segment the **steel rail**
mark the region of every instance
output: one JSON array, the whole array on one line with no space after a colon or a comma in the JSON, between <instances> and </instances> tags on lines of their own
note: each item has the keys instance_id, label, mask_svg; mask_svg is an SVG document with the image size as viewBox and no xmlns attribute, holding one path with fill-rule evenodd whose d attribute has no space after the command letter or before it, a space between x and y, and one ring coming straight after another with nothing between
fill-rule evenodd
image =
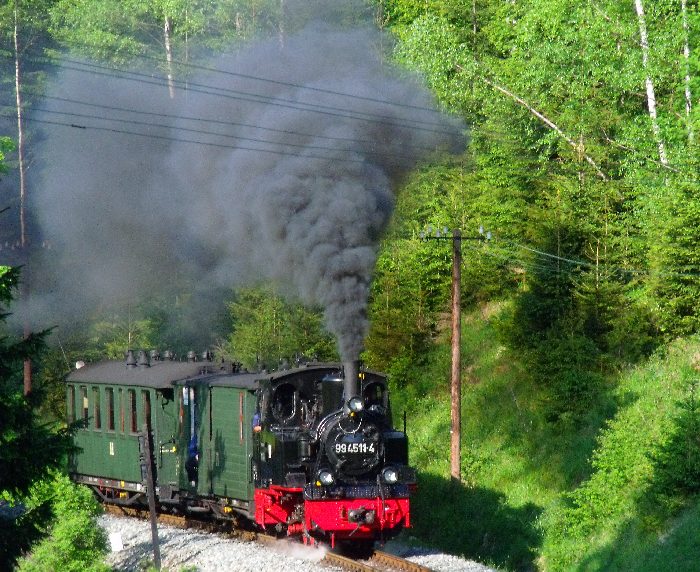
<instances>
[{"instance_id":1,"label":"steel rail","mask_svg":"<svg viewBox=\"0 0 700 572\"><path fill-rule=\"evenodd\" d=\"M383 566L392 570L397 570L403 572L433 572L430 568L394 555L381 551L375 550L369 562L378 562Z\"/></svg>"}]
</instances>

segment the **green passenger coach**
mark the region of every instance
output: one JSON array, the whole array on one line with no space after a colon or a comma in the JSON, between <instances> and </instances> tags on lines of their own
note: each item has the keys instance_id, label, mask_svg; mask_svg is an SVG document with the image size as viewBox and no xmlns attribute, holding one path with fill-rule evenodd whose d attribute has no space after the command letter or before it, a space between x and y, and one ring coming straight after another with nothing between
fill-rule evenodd
<instances>
[{"instance_id":1,"label":"green passenger coach","mask_svg":"<svg viewBox=\"0 0 700 572\"><path fill-rule=\"evenodd\" d=\"M205 361L150 360L141 355L139 360L131 358L127 362L107 361L86 366L71 373L67 378L67 408L69 421L81 420L82 424L75 437L79 452L71 458L70 469L74 480L90 485L104 501L131 504L143 502L144 498L140 437L146 424L151 427L154 448L153 453L159 503L179 504L182 498L213 495L226 500L218 505L222 512L229 513L235 508L247 514L253 497L253 485L250 472L252 451L252 417L254 413L259 375L243 373Z\"/></svg>"}]
</instances>

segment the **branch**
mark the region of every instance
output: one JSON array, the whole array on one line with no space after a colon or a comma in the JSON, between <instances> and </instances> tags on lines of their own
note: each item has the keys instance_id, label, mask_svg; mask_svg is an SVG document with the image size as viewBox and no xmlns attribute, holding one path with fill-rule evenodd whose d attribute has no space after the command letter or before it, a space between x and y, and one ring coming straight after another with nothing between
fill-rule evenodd
<instances>
[{"instance_id":1,"label":"branch","mask_svg":"<svg viewBox=\"0 0 700 572\"><path fill-rule=\"evenodd\" d=\"M504 88L498 85L483 76L481 79L487 84L496 90L509 97L525 108L558 134L594 168L598 177L607 182L609 178L604 174L593 159L583 151L583 146L577 143L568 136L552 121L521 98ZM465 71L458 63L455 67L461 71Z\"/></svg>"},{"instance_id":2,"label":"branch","mask_svg":"<svg viewBox=\"0 0 700 572\"><path fill-rule=\"evenodd\" d=\"M606 14L595 2L591 1L590 3L594 10L600 14L604 19L610 23L612 23L613 22L611 17Z\"/></svg>"},{"instance_id":3,"label":"branch","mask_svg":"<svg viewBox=\"0 0 700 572\"><path fill-rule=\"evenodd\" d=\"M603 134L604 140L610 144L619 148L633 153L640 154L639 150L622 144L614 140L609 136L605 130L603 130ZM647 160L658 165L663 168L672 171L676 173L680 173L680 170L669 165L670 164L665 164L658 160L653 159L649 157L646 157Z\"/></svg>"}]
</instances>

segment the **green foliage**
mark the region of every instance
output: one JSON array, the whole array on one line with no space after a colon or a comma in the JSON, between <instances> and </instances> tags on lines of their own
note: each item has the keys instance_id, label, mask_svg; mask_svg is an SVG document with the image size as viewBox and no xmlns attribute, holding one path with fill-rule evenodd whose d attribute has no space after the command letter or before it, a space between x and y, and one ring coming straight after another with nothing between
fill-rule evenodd
<instances>
[{"instance_id":1,"label":"green foliage","mask_svg":"<svg viewBox=\"0 0 700 572\"><path fill-rule=\"evenodd\" d=\"M689 132L698 110L685 114L683 89L700 89L697 58L682 59L683 26L679 3L654 3L646 7L650 49L649 72L643 68L641 49L631 38L639 37L638 19L631 6L612 2L584 4L559 0L539 0L529 3L477 2L471 6L399 0L389 2L385 11L398 39L397 60L421 73L447 108L464 114L470 124L472 161L465 181L471 189L483 189L488 200L483 217L497 222L495 231L568 259L590 260L606 283L598 293L615 284L617 292L611 301L621 302L626 311L598 322L585 315L584 334L593 326L593 341L606 352L604 335L619 329L616 321L629 323L651 318L673 336L697 330L693 301L697 274L694 198L699 186L695 176L697 151ZM637 96L649 75L655 84L663 138L674 163L672 170L661 167L644 97ZM638 360L650 350L647 340L637 348L616 348L616 355ZM561 288L561 269L539 282L543 293ZM687 12L689 45L697 38L698 11ZM654 294L644 309L630 302L630 292ZM555 306L567 298L555 298L548 309L545 298L539 301L534 313L558 312ZM570 289L572 298L592 293L575 282ZM591 299L590 309L613 308L606 299ZM563 229L577 241L551 241ZM532 261L520 270L538 276ZM541 330L547 331L552 317L544 315ZM658 279L645 279L643 272L649 268ZM648 323L642 330L654 333Z\"/></svg>"},{"instance_id":2,"label":"green foliage","mask_svg":"<svg viewBox=\"0 0 700 572\"><path fill-rule=\"evenodd\" d=\"M671 429L665 436L659 448L651 453L651 457L654 467L654 478L650 492L658 502L671 507L681 506L687 498L700 493L700 400L698 396L699 384L698 379L692 379L689 384L686 397L678 403L678 411L674 416Z\"/></svg>"},{"instance_id":3,"label":"green foliage","mask_svg":"<svg viewBox=\"0 0 700 572\"><path fill-rule=\"evenodd\" d=\"M579 411L577 423L552 423L547 419L550 390L542 385L534 366L500 344L493 330L509 303L465 314L463 328L463 374L462 477L466 487L455 490L449 482L449 353L445 344L429 346L420 369L412 371L413 384L400 392L407 400L411 462L422 470L419 491L414 503L416 518L412 534L441 548L483 559L509 569L586 570L644 570L665 569L664 562L680 570L694 570L686 555L697 547L697 525L689 516L697 513L695 500L676 489L676 498L688 512L668 521L669 512L649 505L657 472L654 459L663 451L687 455L690 437L695 429L676 433L687 413L677 402L691 402L687 380L696 378L694 367L700 347L698 340L680 341L651 357L649 363L622 373L615 383L609 374L596 380L606 387L602 398L591 400L589 412ZM586 360L586 351L597 352L585 338L572 337L553 350L549 366L553 370L575 367L571 360ZM455 505L463 526L455 527ZM669 459L669 467L679 465Z\"/></svg>"},{"instance_id":4,"label":"green foliage","mask_svg":"<svg viewBox=\"0 0 700 572\"><path fill-rule=\"evenodd\" d=\"M14 150L14 144L12 140L8 137L0 137L0 174L7 172L7 166L5 160L5 154Z\"/></svg>"},{"instance_id":5,"label":"green foliage","mask_svg":"<svg viewBox=\"0 0 700 572\"><path fill-rule=\"evenodd\" d=\"M111 359L123 359L126 349L154 347L152 326L149 320L145 319L124 321L117 318L98 322L93 326L94 341L103 347L105 357Z\"/></svg>"},{"instance_id":6,"label":"green foliage","mask_svg":"<svg viewBox=\"0 0 700 572\"><path fill-rule=\"evenodd\" d=\"M293 8L278 0L150 0L146 2L134 0L57 0L51 10L51 31L54 38L68 48L96 59L142 67L152 67L154 61L166 70L164 27L166 18L170 25L170 41L174 62L169 71L174 71L176 80L191 74L187 62L193 57L228 50L247 42L275 35L293 34L315 19L326 18L349 25L362 19L370 8L357 3L329 3L318 0L297 3Z\"/></svg>"},{"instance_id":7,"label":"green foliage","mask_svg":"<svg viewBox=\"0 0 700 572\"><path fill-rule=\"evenodd\" d=\"M233 330L224 349L231 358L241 362L245 367L256 369L263 367L274 369L285 359L290 365L296 357L317 358L321 360L337 359L333 338L323 329L322 314L318 311L312 311L297 303L289 302L267 289L255 288L237 289L229 306L231 314Z\"/></svg>"},{"instance_id":8,"label":"green foliage","mask_svg":"<svg viewBox=\"0 0 700 572\"><path fill-rule=\"evenodd\" d=\"M32 409L36 404L37 396L23 397L21 383L24 359L36 359L43 346L44 333L31 335L19 341L13 341L6 337L0 340L0 463L3 467L0 477L0 491L7 491L13 494L20 494L27 491L32 482L43 477L48 469L59 464L62 456L68 449L68 433L64 430L55 431L49 426L41 424ZM7 303L11 300L13 290L19 281L19 270L0 265L0 302ZM27 455L26 451L32 451L32 455Z\"/></svg>"},{"instance_id":9,"label":"green foliage","mask_svg":"<svg viewBox=\"0 0 700 572\"><path fill-rule=\"evenodd\" d=\"M68 431L43 424L38 418L35 408L38 404L40 396L36 393L26 398L23 394L22 376L24 359L37 359L43 346L44 333L31 335L20 341L15 341L7 337L0 338L0 468L0 496L12 504L20 504L32 485L47 476L51 468L59 467L71 447ZM41 532L41 528L48 515L46 511L39 507L17 519L0 519L0 568L9 567L15 560ZM5 266L0 266L0 303L7 305L12 299L13 291L19 280L19 270ZM4 315L0 313L0 322Z\"/></svg>"},{"instance_id":10,"label":"green foliage","mask_svg":"<svg viewBox=\"0 0 700 572\"><path fill-rule=\"evenodd\" d=\"M575 422L582 418L593 408L599 404L604 387L604 380L599 371L599 352L595 345L589 338L579 335L572 335L565 337L554 337L543 344L535 354L536 358L535 365L536 377L545 388L544 411L547 418L553 421Z\"/></svg>"},{"instance_id":11,"label":"green foliage","mask_svg":"<svg viewBox=\"0 0 700 572\"><path fill-rule=\"evenodd\" d=\"M675 403L687 384L687 376L692 374L688 358L698 350L698 340L678 342L671 347L668 357L661 355L655 357L647 367L638 369L623 378L615 394L618 404L618 412L601 433L591 460L592 475L569 494L564 495L565 503L558 504L547 516L545 524L545 543L542 552L550 570L570 570L580 563L588 561L598 563L581 569L643 569L645 564L635 562L636 556L627 552L625 559L615 555L615 548L630 544L637 546L653 544L665 522L650 499L650 487L668 491L676 487L683 474L692 479L693 468L687 465L666 471L664 465L683 450L682 435L690 435L674 429L689 420L679 423Z\"/></svg>"},{"instance_id":12,"label":"green foliage","mask_svg":"<svg viewBox=\"0 0 700 572\"><path fill-rule=\"evenodd\" d=\"M463 322L462 477L464 485L455 487L449 482L449 392L450 360L448 344L435 345L428 349L421 367L413 372L414 384L401 390L401 398L407 401L411 462L422 471L417 497L413 502L415 518L412 534L446 550L497 564L504 569L530 570L535 568L543 536L540 523L563 490L583 477L601 415L590 414L588 422L571 429L561 425L554 431L540 410L544 393L518 358L500 343L494 331L494 324L508 304L493 304L465 315ZM396 409L398 395L394 391L392 398Z\"/></svg>"},{"instance_id":13,"label":"green foliage","mask_svg":"<svg viewBox=\"0 0 700 572\"><path fill-rule=\"evenodd\" d=\"M47 502L51 504L52 520L47 531L50 535L32 547L31 554L20 561L17 570L21 572L45 572L51 570L59 570L69 572L108 572L111 568L101 561L107 551L107 541L105 532L96 524L96 518L101 512L101 508L88 488L74 484L64 475L54 475L54 479L43 481L35 486L29 498L29 509Z\"/></svg>"},{"instance_id":14,"label":"green foliage","mask_svg":"<svg viewBox=\"0 0 700 572\"><path fill-rule=\"evenodd\" d=\"M697 247L700 242L700 186L682 181L670 191L661 212L659 233L661 238L652 250L653 261L656 272L652 285L659 309L659 320L662 331L673 336L684 335L698 331L700 327L700 311L697 306L697 300L700 295L700 252Z\"/></svg>"}]
</instances>

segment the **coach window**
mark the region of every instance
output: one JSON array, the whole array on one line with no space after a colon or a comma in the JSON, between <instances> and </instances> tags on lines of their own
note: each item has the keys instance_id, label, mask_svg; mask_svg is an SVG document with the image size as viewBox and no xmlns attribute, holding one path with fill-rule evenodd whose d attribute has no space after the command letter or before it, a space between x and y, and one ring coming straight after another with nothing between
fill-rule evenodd
<instances>
[{"instance_id":1,"label":"coach window","mask_svg":"<svg viewBox=\"0 0 700 572\"><path fill-rule=\"evenodd\" d=\"M115 415L114 392L114 388L106 388L106 396L108 413L107 424L107 431L115 431Z\"/></svg>"},{"instance_id":2,"label":"coach window","mask_svg":"<svg viewBox=\"0 0 700 572\"><path fill-rule=\"evenodd\" d=\"M130 389L128 392L128 397L130 413L130 418L131 422L130 429L132 433L138 433L137 405L136 407L136 394L135 390Z\"/></svg>"},{"instance_id":3,"label":"coach window","mask_svg":"<svg viewBox=\"0 0 700 572\"><path fill-rule=\"evenodd\" d=\"M81 392L82 410L82 420L85 428L88 428L89 410L87 387L80 387Z\"/></svg>"},{"instance_id":4,"label":"coach window","mask_svg":"<svg viewBox=\"0 0 700 572\"><path fill-rule=\"evenodd\" d=\"M94 426L95 430L101 430L101 419L100 398L99 387L94 387L92 388L94 407Z\"/></svg>"},{"instance_id":5,"label":"coach window","mask_svg":"<svg viewBox=\"0 0 700 572\"><path fill-rule=\"evenodd\" d=\"M120 426L120 432L124 434L125 428L125 417L123 392L123 388L119 388L118 391L119 408Z\"/></svg>"},{"instance_id":6,"label":"coach window","mask_svg":"<svg viewBox=\"0 0 700 572\"><path fill-rule=\"evenodd\" d=\"M144 417L144 421L150 429L151 427L151 412L150 395L148 390L142 390L141 394L143 405Z\"/></svg>"},{"instance_id":7,"label":"coach window","mask_svg":"<svg viewBox=\"0 0 700 572\"><path fill-rule=\"evenodd\" d=\"M75 413L76 405L76 397L75 386L69 386L68 407L68 423L73 423L76 419L76 411Z\"/></svg>"}]
</instances>

